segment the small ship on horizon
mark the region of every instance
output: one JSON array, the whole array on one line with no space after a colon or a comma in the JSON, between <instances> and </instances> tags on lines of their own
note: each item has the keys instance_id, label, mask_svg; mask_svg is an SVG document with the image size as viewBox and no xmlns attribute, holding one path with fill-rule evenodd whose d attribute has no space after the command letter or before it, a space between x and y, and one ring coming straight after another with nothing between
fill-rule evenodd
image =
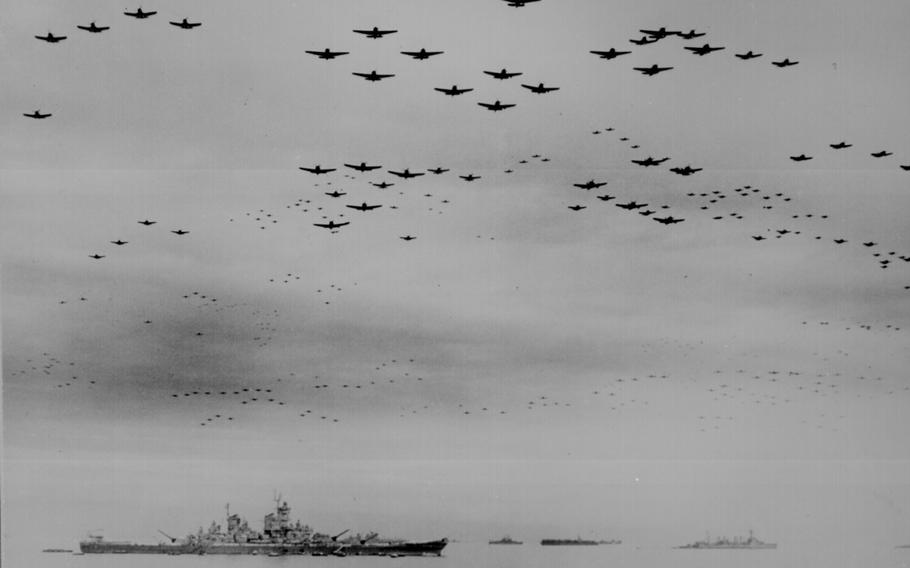
<instances>
[{"instance_id":1,"label":"small ship on horizon","mask_svg":"<svg viewBox=\"0 0 910 568\"><path fill-rule=\"evenodd\" d=\"M615 545L620 544L623 542L617 539L603 540L588 540L577 537L574 539L544 539L539 543L543 546L559 546L570 545L594 546L603 544L604 545Z\"/></svg>"},{"instance_id":2,"label":"small ship on horizon","mask_svg":"<svg viewBox=\"0 0 910 568\"><path fill-rule=\"evenodd\" d=\"M678 549L777 549L777 543L766 543L754 537L753 533L750 529L748 538L734 537L732 540L725 537L721 537L711 541L708 535L704 540L676 547Z\"/></svg>"},{"instance_id":3,"label":"small ship on horizon","mask_svg":"<svg viewBox=\"0 0 910 568\"><path fill-rule=\"evenodd\" d=\"M498 540L492 540L487 543L490 545L522 545L524 541L519 541L512 539L509 535L505 535L505 536Z\"/></svg>"},{"instance_id":4,"label":"small ship on horizon","mask_svg":"<svg viewBox=\"0 0 910 568\"><path fill-rule=\"evenodd\" d=\"M382 539L374 532L342 538L350 529L334 535L318 533L307 525L302 525L299 520L292 524L290 518L290 508L278 495L276 499L276 511L264 516L264 526L261 532L252 530L246 521L236 514L232 514L228 505L226 530L213 521L207 531L200 527L197 532L182 539L175 538L159 530L169 541L152 544L145 544L126 541L107 541L101 536L91 536L79 543L80 553L105 554L156 554L179 555L185 554L252 555L280 556L287 555L336 556L441 556L442 551L448 543L448 539L423 542L413 542L397 539Z\"/></svg>"}]
</instances>

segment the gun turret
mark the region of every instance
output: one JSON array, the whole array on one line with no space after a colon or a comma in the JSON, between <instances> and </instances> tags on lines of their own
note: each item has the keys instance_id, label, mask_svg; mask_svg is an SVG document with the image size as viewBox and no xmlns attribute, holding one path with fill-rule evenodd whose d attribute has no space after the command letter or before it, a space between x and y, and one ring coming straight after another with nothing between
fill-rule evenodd
<instances>
[{"instance_id":1,"label":"gun turret","mask_svg":"<svg viewBox=\"0 0 910 568\"><path fill-rule=\"evenodd\" d=\"M160 533L169 539L171 539L170 540L172 544L176 542L177 539L176 538L169 535L163 531L162 532L159 528L158 531Z\"/></svg>"},{"instance_id":2,"label":"gun turret","mask_svg":"<svg viewBox=\"0 0 910 568\"><path fill-rule=\"evenodd\" d=\"M374 539L379 535L375 532L371 532L361 539L360 542L361 545L365 545L368 542Z\"/></svg>"},{"instance_id":3,"label":"gun turret","mask_svg":"<svg viewBox=\"0 0 910 568\"><path fill-rule=\"evenodd\" d=\"M332 541L337 541L338 537L339 538L350 531L350 529L345 529L345 530L341 532L334 536L330 536Z\"/></svg>"}]
</instances>

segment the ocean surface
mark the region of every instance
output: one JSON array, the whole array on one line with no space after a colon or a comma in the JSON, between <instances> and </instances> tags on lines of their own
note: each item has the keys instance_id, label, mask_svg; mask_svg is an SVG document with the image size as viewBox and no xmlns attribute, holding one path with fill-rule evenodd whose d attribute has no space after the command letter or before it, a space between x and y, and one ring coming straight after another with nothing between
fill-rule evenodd
<instances>
[{"instance_id":1,"label":"ocean surface","mask_svg":"<svg viewBox=\"0 0 910 568\"><path fill-rule=\"evenodd\" d=\"M459 542L448 545L442 557L347 557L343 558L298 556L271 557L253 556L75 555L64 553L47 553L11 549L4 550L4 566L38 568L209 568L218 567L241 568L286 567L329 568L418 568L606 568L611 567L634 568L791 568L910 568L910 549L884 548L880 549L864 548L855 543L839 542L827 547L780 546L777 550L680 550L669 548L641 548L631 544L594 546L544 547L535 542L522 545L492 546L486 543Z\"/></svg>"}]
</instances>

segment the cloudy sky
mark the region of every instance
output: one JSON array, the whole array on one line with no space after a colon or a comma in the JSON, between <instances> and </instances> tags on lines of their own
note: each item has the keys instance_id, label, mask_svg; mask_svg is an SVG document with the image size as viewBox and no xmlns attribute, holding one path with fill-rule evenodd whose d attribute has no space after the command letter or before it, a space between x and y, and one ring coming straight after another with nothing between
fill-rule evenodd
<instances>
[{"instance_id":1,"label":"cloudy sky","mask_svg":"<svg viewBox=\"0 0 910 568\"><path fill-rule=\"evenodd\" d=\"M910 172L910 72L907 4L896 0L775 2L545 0L518 10L496 0L277 2L148 2L159 14L143 21L121 15L134 5L96 0L78 3L45 1L16 6L0 24L4 86L0 93L0 252L2 260L4 503L14 523L4 523L4 539L33 544L39 526L62 542L103 526L111 537L154 539L154 529L191 530L231 500L257 520L276 487L316 526L372 527L409 536L487 538L494 532L625 534L656 544L754 528L779 540L805 529L805 513L819 539L865 531L889 548L907 536L910 291ZM708 34L636 47L639 29L663 27ZM836 506L858 511L856 525L823 524ZM351 32L375 26L399 31L378 41ZM398 53L423 47L446 53L420 62ZM707 42L726 49L700 58L682 48ZM407 181L387 171L450 169ZM351 53L329 62L304 53L327 48ZM633 53L608 61L588 53L613 47ZM655 212L649 217L613 206L634 200ZM481 72L504 68L524 74L501 82ZM652 78L632 69L654 64L675 68ZM517 106L494 114L475 104L497 100ZM453 84L475 90L455 98L433 91ZM395 77L371 83L351 74L375 70ZM719 490L739 504L736 508L708 504ZM185 17L203 24L190 32L167 24ZM364 175L343 165L363 162L384 166ZM92 21L112 29L94 35L74 28ZM542 96L521 88L521 83L560 87ZM655 168L631 163L649 156L671 159ZM318 164L338 170L318 176L297 169ZM48 32L69 37L56 45L33 39ZM703 170L686 177L668 171L689 164ZM588 191L572 186L592 179L608 185ZM344 207L362 203L383 205L370 213ZM685 221L665 227L652 218L668 215ZM733 57L750 49L764 55L749 62ZM54 115L41 121L21 116L37 109ZM350 221L336 233L312 225ZM800 64L782 69L770 64L786 57ZM117 504L142 510L128 519Z\"/></svg>"}]
</instances>

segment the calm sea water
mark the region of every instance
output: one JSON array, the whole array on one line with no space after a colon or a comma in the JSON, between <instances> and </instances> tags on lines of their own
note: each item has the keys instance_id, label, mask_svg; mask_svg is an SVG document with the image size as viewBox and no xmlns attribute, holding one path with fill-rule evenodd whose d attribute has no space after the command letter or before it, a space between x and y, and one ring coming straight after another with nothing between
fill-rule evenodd
<instances>
[{"instance_id":1,"label":"calm sea water","mask_svg":"<svg viewBox=\"0 0 910 568\"><path fill-rule=\"evenodd\" d=\"M535 542L517 546L491 546L484 543L451 543L441 558L325 557L289 556L283 557L237 556L75 555L9 550L5 551L4 565L11 567L60 568L285 568L303 566L310 568L545 568L772 568L910 568L910 549L864 549L854 543L834 543L829 547L782 547L776 550L708 551L676 550L669 548L639 548L634 545L575 547L542 547Z\"/></svg>"}]
</instances>

